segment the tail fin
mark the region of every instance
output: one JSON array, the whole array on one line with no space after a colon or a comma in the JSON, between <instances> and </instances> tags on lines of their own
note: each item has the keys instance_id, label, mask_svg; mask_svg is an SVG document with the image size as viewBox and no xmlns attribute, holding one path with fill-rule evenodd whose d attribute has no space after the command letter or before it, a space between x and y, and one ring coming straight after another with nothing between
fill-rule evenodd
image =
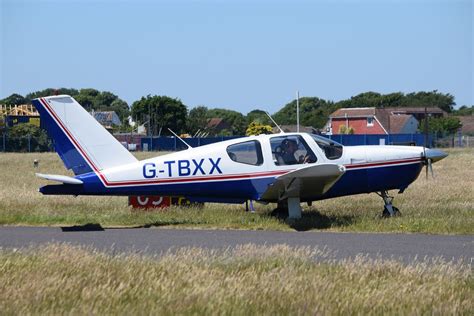
<instances>
[{"instance_id":1,"label":"tail fin","mask_svg":"<svg viewBox=\"0 0 474 316\"><path fill-rule=\"evenodd\" d=\"M62 95L42 98L33 100L33 104L40 113L42 124L47 129L49 136L54 139L55 149L63 161L67 169L72 169L75 175L81 174L93 171L97 172L101 170L126 164L132 163L137 161L135 157L126 149L102 126L73 98L67 95Z\"/></svg>"}]
</instances>

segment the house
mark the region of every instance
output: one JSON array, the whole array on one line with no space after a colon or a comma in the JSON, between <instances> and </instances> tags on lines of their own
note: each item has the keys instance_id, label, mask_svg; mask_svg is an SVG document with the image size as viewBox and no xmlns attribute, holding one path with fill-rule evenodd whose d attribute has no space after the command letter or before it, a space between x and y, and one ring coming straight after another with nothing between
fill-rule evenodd
<instances>
[{"instance_id":1,"label":"house","mask_svg":"<svg viewBox=\"0 0 474 316\"><path fill-rule=\"evenodd\" d=\"M206 130L211 131L213 135L214 134L219 134L221 131L226 130L230 130L232 129L231 125L226 122L221 118L210 118L208 122L206 128Z\"/></svg>"},{"instance_id":2,"label":"house","mask_svg":"<svg viewBox=\"0 0 474 316\"><path fill-rule=\"evenodd\" d=\"M457 117L460 121L462 125L461 127L461 131L462 135L467 135L474 136L474 116L472 115L468 115L470 116L459 116Z\"/></svg>"},{"instance_id":3,"label":"house","mask_svg":"<svg viewBox=\"0 0 474 316\"><path fill-rule=\"evenodd\" d=\"M355 134L407 134L416 133L418 129L419 121L425 117L425 108L420 107L392 108L381 108L368 107L364 108L342 108L337 110L331 114L326 125L326 134L340 134L342 127L352 128ZM436 107L431 107L426 109L426 113L432 117L441 117L447 115L446 112Z\"/></svg>"},{"instance_id":4,"label":"house","mask_svg":"<svg viewBox=\"0 0 474 316\"><path fill-rule=\"evenodd\" d=\"M96 111L98 112L93 111L91 114L97 121L107 129L111 129L114 126L121 126L121 122L119 117L116 113L115 111Z\"/></svg>"}]
</instances>

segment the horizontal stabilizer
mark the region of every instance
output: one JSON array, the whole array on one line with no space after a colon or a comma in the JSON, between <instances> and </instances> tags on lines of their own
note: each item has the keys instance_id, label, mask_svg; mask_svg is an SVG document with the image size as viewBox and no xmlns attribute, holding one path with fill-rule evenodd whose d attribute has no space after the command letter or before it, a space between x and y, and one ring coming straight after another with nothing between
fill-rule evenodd
<instances>
[{"instance_id":1,"label":"horizontal stabilizer","mask_svg":"<svg viewBox=\"0 0 474 316\"><path fill-rule=\"evenodd\" d=\"M36 173L36 176L40 178L52 181L60 182L66 184L82 184L84 183L80 180L72 177L62 175L58 175L44 174Z\"/></svg>"}]
</instances>

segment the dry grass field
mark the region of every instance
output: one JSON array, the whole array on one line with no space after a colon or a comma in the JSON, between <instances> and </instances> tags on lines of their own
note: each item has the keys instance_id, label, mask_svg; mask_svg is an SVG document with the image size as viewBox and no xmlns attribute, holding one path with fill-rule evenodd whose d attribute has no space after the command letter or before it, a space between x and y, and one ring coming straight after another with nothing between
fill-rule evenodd
<instances>
[{"instance_id":1,"label":"dry grass field","mask_svg":"<svg viewBox=\"0 0 474 316\"><path fill-rule=\"evenodd\" d=\"M331 261L329 252L312 248L294 248L282 245L268 247L247 245L227 250L210 250L198 248L177 249L159 256L104 253L91 248L61 244L51 244L35 248L21 249L0 249L0 315L32 314L157 314L162 315L231 314L236 315L263 314L267 315L306 314L340 315L345 314L405 314L472 315L474 311L474 282L472 266L438 260L403 264L397 261L369 259L365 257L336 262ZM129 208L125 197L88 197L42 196L36 189L46 182L36 178L34 172L66 174L61 161L55 153L33 154L0 154L0 225L76 225L96 223L106 226L169 226L228 229L322 229L338 231L375 231L474 234L474 150L449 150L450 156L434 166L436 178L427 181L422 176L403 194L398 196L395 203L403 213L402 217L383 219L379 217L382 206L380 198L373 194L334 199L315 203L311 209L306 207L303 219L292 226L270 215L273 206L258 206L256 214L244 213L244 206L209 204L202 208L173 208L166 211L135 211ZM40 159L39 171L33 168L33 159ZM138 153L140 159L151 154Z\"/></svg>"},{"instance_id":2,"label":"dry grass field","mask_svg":"<svg viewBox=\"0 0 474 316\"><path fill-rule=\"evenodd\" d=\"M249 245L226 251L215 251L199 249L182 249L157 258L134 255L109 255L85 248L75 246L52 244L38 249L16 250L0 250L0 310L2 315L57 314L186 315L285 315L289 314L334 315L379 315L383 314L404 315L472 315L474 311L474 283L471 267L455 263L435 262L424 262L405 265L395 261L370 260L362 257L334 264L325 261L325 253L314 249L283 246L261 247Z\"/></svg>"},{"instance_id":3,"label":"dry grass field","mask_svg":"<svg viewBox=\"0 0 474 316\"><path fill-rule=\"evenodd\" d=\"M202 208L173 208L166 211L133 211L127 205L127 197L91 197L43 196L37 192L38 187L45 185L46 181L34 177L35 172L59 174L68 174L56 153L0 153L0 225L76 225L95 223L105 226L170 226L233 229L266 229L281 230L298 229L302 230L321 229L340 231L415 232L451 234L474 234L474 149L450 149L449 157L434 165L435 179L426 180L423 173L419 178L404 194L397 195L395 191L391 192L396 198L394 203L401 211L403 216L395 218L383 219L379 217L383 206L382 200L374 194L345 197L317 202L310 208L306 206L302 219L290 227L287 223L269 215L275 205L264 206L257 204L256 214L244 213L244 205L209 204ZM147 158L157 153L137 153L138 158ZM33 159L38 159L41 165L37 170L33 168Z\"/></svg>"}]
</instances>

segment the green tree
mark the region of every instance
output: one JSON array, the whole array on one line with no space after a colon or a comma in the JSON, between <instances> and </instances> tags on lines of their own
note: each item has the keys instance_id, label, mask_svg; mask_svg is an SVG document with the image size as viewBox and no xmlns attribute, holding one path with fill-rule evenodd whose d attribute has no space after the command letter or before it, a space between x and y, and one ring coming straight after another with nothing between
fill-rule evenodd
<instances>
[{"instance_id":1,"label":"green tree","mask_svg":"<svg viewBox=\"0 0 474 316\"><path fill-rule=\"evenodd\" d=\"M97 90L88 88L86 89L81 89L78 94L74 96L74 97L78 103L82 105L83 108L90 112L90 111L94 110L98 111L100 109L95 106L96 104L96 100L97 96L101 93Z\"/></svg>"},{"instance_id":2,"label":"green tree","mask_svg":"<svg viewBox=\"0 0 474 316\"><path fill-rule=\"evenodd\" d=\"M448 117L432 118L428 118L428 133L435 133L439 135L450 134L454 133L461 127L461 123L459 119L455 117L449 116ZM421 121L419 127L419 131L423 133L425 130L425 120Z\"/></svg>"},{"instance_id":3,"label":"green tree","mask_svg":"<svg viewBox=\"0 0 474 316\"><path fill-rule=\"evenodd\" d=\"M28 102L28 100L22 96L18 94L15 93L4 99L0 100L0 104L9 105L18 105L27 104Z\"/></svg>"},{"instance_id":4,"label":"green tree","mask_svg":"<svg viewBox=\"0 0 474 316\"><path fill-rule=\"evenodd\" d=\"M246 136L254 135L267 134L272 134L273 132L272 127L269 125L265 125L255 121L253 122L251 122L247 128L246 132Z\"/></svg>"},{"instance_id":5,"label":"green tree","mask_svg":"<svg viewBox=\"0 0 474 316\"><path fill-rule=\"evenodd\" d=\"M105 108L105 110L111 111L115 111L120 118L123 125L128 125L128 121L127 119L130 115L130 109L127 103L123 100L119 98L116 98L110 105L110 106Z\"/></svg>"},{"instance_id":6,"label":"green tree","mask_svg":"<svg viewBox=\"0 0 474 316\"><path fill-rule=\"evenodd\" d=\"M80 92L76 89L70 88L60 88L56 89L52 88L48 88L46 89L30 93L25 96L25 97L30 103L33 99L37 98L55 95L63 95L61 94L69 95L74 97Z\"/></svg>"},{"instance_id":7,"label":"green tree","mask_svg":"<svg viewBox=\"0 0 474 316\"><path fill-rule=\"evenodd\" d=\"M74 96L77 102L83 106L87 111L115 111L119 117L122 123L127 124L126 118L130 115L130 110L128 104L116 95L110 92L106 91L100 91L90 88L85 89L81 89L78 94Z\"/></svg>"},{"instance_id":8,"label":"green tree","mask_svg":"<svg viewBox=\"0 0 474 316\"><path fill-rule=\"evenodd\" d=\"M219 135L227 136L244 135L247 126L246 122L246 118L244 117L242 113L236 111L224 109L216 108L208 110L208 119L213 118L220 118L231 126L229 131L225 132L228 134L224 135L222 131Z\"/></svg>"},{"instance_id":9,"label":"green tree","mask_svg":"<svg viewBox=\"0 0 474 316\"><path fill-rule=\"evenodd\" d=\"M474 105L470 106L471 107L464 105L459 108L459 109L452 112L453 115L464 116L474 115Z\"/></svg>"},{"instance_id":10,"label":"green tree","mask_svg":"<svg viewBox=\"0 0 474 316\"><path fill-rule=\"evenodd\" d=\"M187 132L193 135L199 130L204 131L206 127L208 119L208 108L204 106L197 106L190 110L189 113L187 121Z\"/></svg>"},{"instance_id":11,"label":"green tree","mask_svg":"<svg viewBox=\"0 0 474 316\"><path fill-rule=\"evenodd\" d=\"M22 123L24 124L19 124L12 127L8 130L8 145L9 150L25 152L28 151L28 142L30 142L31 151L48 151L51 145L46 132L42 129L33 124L27 123Z\"/></svg>"},{"instance_id":12,"label":"green tree","mask_svg":"<svg viewBox=\"0 0 474 316\"><path fill-rule=\"evenodd\" d=\"M272 125L273 124L267 115L265 111L257 109L256 109L249 112L246 117L247 119L248 124L255 122L262 124L268 125Z\"/></svg>"},{"instance_id":13,"label":"green tree","mask_svg":"<svg viewBox=\"0 0 474 316\"><path fill-rule=\"evenodd\" d=\"M57 89L50 88L30 93L25 98L29 103L33 99L46 96L66 94L75 98L78 103L88 111L115 111L123 123L127 123L126 119L130 114L130 109L127 103L111 92L105 91L101 91L91 88L86 88L78 90L77 89L61 88Z\"/></svg>"},{"instance_id":14,"label":"green tree","mask_svg":"<svg viewBox=\"0 0 474 316\"><path fill-rule=\"evenodd\" d=\"M339 134L354 134L354 130L353 127L349 126L348 128L346 125L340 125L339 128Z\"/></svg>"},{"instance_id":15,"label":"green tree","mask_svg":"<svg viewBox=\"0 0 474 316\"><path fill-rule=\"evenodd\" d=\"M428 92L423 91L417 92L413 92L406 95L400 92L396 92L387 94L382 94L375 92L367 92L361 93L346 100L339 101L335 104L335 108L369 107L375 107L379 108L384 107L438 107L444 110L448 113L452 111L455 104L454 97L450 93L444 94L435 90Z\"/></svg>"},{"instance_id":16,"label":"green tree","mask_svg":"<svg viewBox=\"0 0 474 316\"><path fill-rule=\"evenodd\" d=\"M434 90L435 91L427 92L423 91L419 92L415 92L407 94L403 99L400 106L426 107L438 107L443 110L449 113L453 110L455 104L454 100L454 96L448 93L444 94Z\"/></svg>"},{"instance_id":17,"label":"green tree","mask_svg":"<svg viewBox=\"0 0 474 316\"><path fill-rule=\"evenodd\" d=\"M402 92L396 92L384 95L376 92L369 91L367 92L361 93L346 100L342 100L336 103L336 108L341 108L364 107L375 107L379 108L384 107L399 107L402 103L404 96Z\"/></svg>"},{"instance_id":18,"label":"green tree","mask_svg":"<svg viewBox=\"0 0 474 316\"><path fill-rule=\"evenodd\" d=\"M147 97L143 97L139 100L134 102L132 105L132 116L137 119L140 124L146 123L149 130L153 135L157 135L161 131L161 135L170 135L167 129L168 128L172 129L175 133L180 134L186 131L185 130L187 117L187 107L178 99L174 99L167 96L154 96L148 95Z\"/></svg>"}]
</instances>

